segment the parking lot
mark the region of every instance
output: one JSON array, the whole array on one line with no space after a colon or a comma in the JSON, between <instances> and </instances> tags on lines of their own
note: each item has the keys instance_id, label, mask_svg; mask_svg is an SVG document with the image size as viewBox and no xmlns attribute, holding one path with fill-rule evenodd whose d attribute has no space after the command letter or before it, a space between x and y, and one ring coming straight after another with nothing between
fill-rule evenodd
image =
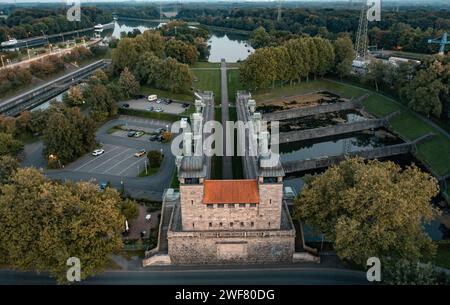
<instances>
[{"instance_id":1,"label":"parking lot","mask_svg":"<svg viewBox=\"0 0 450 305\"><path fill-rule=\"evenodd\" d=\"M92 156L90 153L84 156L65 168L74 171L89 173L103 174L126 177L135 177L143 170L147 159L146 155L139 158L134 155L139 149L109 144L104 144L102 148L106 151L102 155L96 156Z\"/></svg>"},{"instance_id":2,"label":"parking lot","mask_svg":"<svg viewBox=\"0 0 450 305\"><path fill-rule=\"evenodd\" d=\"M153 107L153 111L158 108L162 108L162 112L173 114L179 114L183 113L186 109L187 108L184 108L182 103L174 102L170 103L170 104L151 102L144 98L140 99L132 100L121 102L119 103L119 107L123 107L124 103L129 105L129 109L144 110L149 111L150 107Z\"/></svg>"}]
</instances>

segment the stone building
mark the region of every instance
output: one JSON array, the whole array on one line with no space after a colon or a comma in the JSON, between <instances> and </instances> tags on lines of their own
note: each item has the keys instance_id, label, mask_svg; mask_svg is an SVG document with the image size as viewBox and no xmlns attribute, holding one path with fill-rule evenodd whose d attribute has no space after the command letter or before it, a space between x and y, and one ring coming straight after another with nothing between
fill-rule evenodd
<instances>
[{"instance_id":1,"label":"stone building","mask_svg":"<svg viewBox=\"0 0 450 305\"><path fill-rule=\"evenodd\" d=\"M144 260L144 266L160 262L178 265L189 264L235 264L293 262L295 248L295 229L286 203L283 199L283 180L284 172L279 159L275 158L275 162L268 162L273 156L267 146L267 133L252 129L243 136L260 139L262 152L255 156L244 156L244 179L234 180L210 180L210 158L203 156L184 155L177 159L179 186L179 195L175 195L171 200L164 199L158 248L147 253L148 260ZM185 153L195 150L199 133L196 125L199 119L193 116L193 132L188 132L184 135L183 148ZM247 113L254 111L246 100L242 105ZM197 113L203 113L204 118L209 112L207 102L203 110L197 109Z\"/></svg>"}]
</instances>

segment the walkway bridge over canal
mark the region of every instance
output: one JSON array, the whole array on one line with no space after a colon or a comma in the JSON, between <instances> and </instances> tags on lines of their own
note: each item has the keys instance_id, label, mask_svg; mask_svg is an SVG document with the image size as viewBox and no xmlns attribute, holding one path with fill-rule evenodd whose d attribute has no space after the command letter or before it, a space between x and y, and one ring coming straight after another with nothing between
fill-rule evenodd
<instances>
[{"instance_id":1,"label":"walkway bridge over canal","mask_svg":"<svg viewBox=\"0 0 450 305\"><path fill-rule=\"evenodd\" d=\"M98 69L103 68L112 63L108 60L99 60L56 79L46 83L24 93L0 102L0 114L8 116L18 116L22 111L28 110L37 106L69 89L69 87L85 80Z\"/></svg>"},{"instance_id":2,"label":"walkway bridge over canal","mask_svg":"<svg viewBox=\"0 0 450 305\"><path fill-rule=\"evenodd\" d=\"M430 133L419 138L412 142L405 143L376 148L369 150L353 152L334 156L327 156L315 158L281 162L286 173L289 173L303 171L327 167L338 163L349 157L353 157L358 156L364 159L374 159L409 153L414 153L417 145L429 139L435 135Z\"/></svg>"}]
</instances>

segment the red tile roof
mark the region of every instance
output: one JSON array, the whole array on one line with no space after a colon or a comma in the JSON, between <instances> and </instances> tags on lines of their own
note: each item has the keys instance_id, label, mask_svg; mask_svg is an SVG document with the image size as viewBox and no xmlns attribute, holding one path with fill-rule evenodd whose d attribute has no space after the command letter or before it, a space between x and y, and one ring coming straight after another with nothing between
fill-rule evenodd
<instances>
[{"instance_id":1,"label":"red tile roof","mask_svg":"<svg viewBox=\"0 0 450 305\"><path fill-rule=\"evenodd\" d=\"M236 203L234 204L245 203L259 203L259 194L257 180L247 179L243 180L204 180L204 191L203 202L206 204L229 204Z\"/></svg>"}]
</instances>

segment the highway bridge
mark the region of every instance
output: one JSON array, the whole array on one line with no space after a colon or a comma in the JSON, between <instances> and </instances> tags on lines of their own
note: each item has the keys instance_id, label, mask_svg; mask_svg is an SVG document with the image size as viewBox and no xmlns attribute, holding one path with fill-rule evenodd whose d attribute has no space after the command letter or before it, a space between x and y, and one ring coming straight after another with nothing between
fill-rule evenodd
<instances>
[{"instance_id":1,"label":"highway bridge","mask_svg":"<svg viewBox=\"0 0 450 305\"><path fill-rule=\"evenodd\" d=\"M56 79L46 83L24 93L0 102L0 114L8 116L17 116L22 112L35 107L43 103L67 90L71 86L81 82L86 79L98 69L103 68L109 65L112 62L108 60L99 60Z\"/></svg>"}]
</instances>

